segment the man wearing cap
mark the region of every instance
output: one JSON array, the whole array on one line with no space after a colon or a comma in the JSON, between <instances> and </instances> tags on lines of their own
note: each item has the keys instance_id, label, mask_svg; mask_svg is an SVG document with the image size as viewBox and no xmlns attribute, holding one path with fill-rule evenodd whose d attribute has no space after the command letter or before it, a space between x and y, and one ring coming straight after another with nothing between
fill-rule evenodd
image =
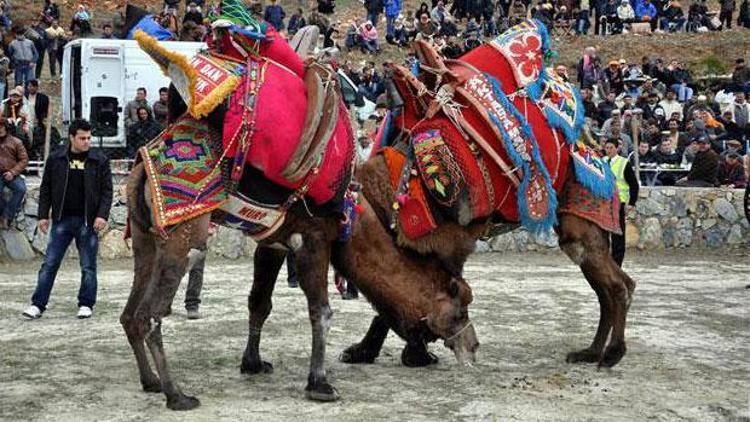
<instances>
[{"instance_id":1,"label":"man wearing cap","mask_svg":"<svg viewBox=\"0 0 750 422\"><path fill-rule=\"evenodd\" d=\"M665 110L660 106L658 102L659 98L657 92L651 92L647 94L647 101L643 107L643 119L645 120L654 119L660 124L665 120L666 116Z\"/></svg>"},{"instance_id":2,"label":"man wearing cap","mask_svg":"<svg viewBox=\"0 0 750 422\"><path fill-rule=\"evenodd\" d=\"M34 79L34 65L37 61L39 54L33 42L25 37L25 32L23 28L15 29L16 37L8 46L8 55L12 61L15 77L15 84L23 86L29 81Z\"/></svg>"},{"instance_id":3,"label":"man wearing cap","mask_svg":"<svg viewBox=\"0 0 750 422\"><path fill-rule=\"evenodd\" d=\"M715 186L719 162L719 156L711 147L711 143L707 136L701 136L697 141L697 151L695 154L690 171L687 176L682 178L677 181L677 186L704 187L711 187Z\"/></svg>"},{"instance_id":4,"label":"man wearing cap","mask_svg":"<svg viewBox=\"0 0 750 422\"><path fill-rule=\"evenodd\" d=\"M608 139L605 143L604 147L606 155L606 159L615 177L620 202L619 217L619 221L622 232L621 235L610 233L610 240L611 254L618 266L622 266L625 253L625 238L626 226L625 221L626 211L633 209L638 198L639 184L632 166L627 159L619 155L617 139Z\"/></svg>"},{"instance_id":5,"label":"man wearing cap","mask_svg":"<svg viewBox=\"0 0 750 422\"><path fill-rule=\"evenodd\" d=\"M730 152L725 155L719 164L717 175L717 181L720 186L727 186L733 188L743 188L747 186L747 181L741 155L736 152Z\"/></svg>"},{"instance_id":6,"label":"man wearing cap","mask_svg":"<svg viewBox=\"0 0 750 422\"><path fill-rule=\"evenodd\" d=\"M28 120L31 113L28 103L24 97L24 90L22 86L17 86L9 92L9 98L3 101L0 114L7 119L8 127L12 134L25 142L30 141L29 124Z\"/></svg>"},{"instance_id":7,"label":"man wearing cap","mask_svg":"<svg viewBox=\"0 0 750 422\"><path fill-rule=\"evenodd\" d=\"M619 61L613 60L608 63L608 67L604 71L604 76L608 86L608 91L612 92L616 95L623 91L624 88L623 75L618 62Z\"/></svg>"}]
</instances>

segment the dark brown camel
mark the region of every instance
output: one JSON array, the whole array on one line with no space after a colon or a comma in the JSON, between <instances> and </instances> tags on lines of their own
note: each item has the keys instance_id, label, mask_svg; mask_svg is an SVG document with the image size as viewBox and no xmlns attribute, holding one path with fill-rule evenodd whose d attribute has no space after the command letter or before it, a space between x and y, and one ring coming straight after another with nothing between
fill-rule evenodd
<instances>
[{"instance_id":1,"label":"dark brown camel","mask_svg":"<svg viewBox=\"0 0 750 422\"><path fill-rule=\"evenodd\" d=\"M288 250L294 250L301 287L306 295L313 336L311 361L306 392L308 398L324 401L337 400L338 394L327 380L324 366L326 333L332 316L327 293L327 269L330 262L358 285L391 327L408 342L402 357L405 363L415 366L427 364L416 360L428 356L425 344L442 337L462 363L472 363L478 342L468 317L467 305L471 302L471 290L461 278L453 276L432 260L406 253L395 246L367 202L347 245L338 245L332 260L332 245L337 241L339 218L312 217L292 208L283 226L274 234L260 243L255 253L253 286L248 299L249 317L249 336L241 367L243 373L272 372L272 365L260 358L259 347L262 326L271 310L271 297L277 275ZM120 319L136 357L143 389L148 392L165 392L169 409L188 410L200 405L198 399L183 394L170 376L162 341L161 320L167 313L187 265L189 250L205 243L210 216L207 214L175 226L166 240L152 232L145 187L145 170L138 164L130 175L127 189L134 254L134 281L130 296ZM152 356L159 377L151 370L145 350L146 345Z\"/></svg>"},{"instance_id":2,"label":"dark brown camel","mask_svg":"<svg viewBox=\"0 0 750 422\"><path fill-rule=\"evenodd\" d=\"M571 214L559 213L557 231L561 248L581 269L586 279L597 295L600 306L600 320L593 342L588 348L568 353L566 360L573 363L582 362L596 362L601 366L610 367L618 363L627 351L624 333L627 314L636 283L618 266L608 253L607 233L593 223ZM459 277L463 266L475 243L490 222L485 221L464 227L452 222L445 223L432 233L415 241L399 237L399 244L422 254L435 254L449 272ZM388 170L382 156L376 156L358 169L357 178L362 184L364 195L368 198L381 222L389 222L394 193L390 183ZM382 317L376 315L367 334L360 342L351 346L342 354L341 359L349 363L372 363L377 356L391 325ZM573 183L573 176L571 170L565 183Z\"/></svg>"}]
</instances>

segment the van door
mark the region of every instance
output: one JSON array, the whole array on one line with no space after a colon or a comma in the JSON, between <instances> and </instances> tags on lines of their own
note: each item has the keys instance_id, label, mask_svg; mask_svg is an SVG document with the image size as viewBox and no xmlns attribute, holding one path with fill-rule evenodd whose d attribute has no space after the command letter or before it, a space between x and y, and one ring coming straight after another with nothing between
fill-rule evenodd
<instances>
[{"instance_id":1,"label":"van door","mask_svg":"<svg viewBox=\"0 0 750 422\"><path fill-rule=\"evenodd\" d=\"M82 115L89 119L92 124L92 140L94 145L109 148L126 148L126 139L124 131L124 124L121 114L123 106L120 102L124 95L124 49L122 45L102 44L87 45L88 55L88 60L84 65L82 78L84 82L83 87L83 98L88 99L83 102Z\"/></svg>"}]
</instances>

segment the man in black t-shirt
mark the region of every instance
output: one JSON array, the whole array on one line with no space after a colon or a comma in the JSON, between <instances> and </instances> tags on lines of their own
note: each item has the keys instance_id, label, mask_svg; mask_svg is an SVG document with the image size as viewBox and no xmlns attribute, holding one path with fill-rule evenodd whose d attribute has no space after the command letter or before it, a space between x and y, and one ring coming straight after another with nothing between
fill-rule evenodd
<instances>
[{"instance_id":1,"label":"man in black t-shirt","mask_svg":"<svg viewBox=\"0 0 750 422\"><path fill-rule=\"evenodd\" d=\"M57 272L69 245L74 239L79 252L82 274L78 300L78 318L90 318L96 300L97 286L97 265L98 234L106 228L113 196L111 169L107 157L98 150L91 150L91 126L86 120L75 120L69 127L69 148L58 150L51 154L45 164L39 198L38 227L45 234L49 232L48 244L44 261L39 271L36 289L31 299L31 305L23 312L24 316L32 319L39 318L46 309Z\"/></svg>"}]
</instances>

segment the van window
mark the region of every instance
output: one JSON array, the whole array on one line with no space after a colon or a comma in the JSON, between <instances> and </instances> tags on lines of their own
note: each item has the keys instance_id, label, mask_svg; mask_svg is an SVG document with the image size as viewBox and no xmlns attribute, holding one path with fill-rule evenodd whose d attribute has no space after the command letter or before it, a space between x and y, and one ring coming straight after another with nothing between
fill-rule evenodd
<instances>
[{"instance_id":1,"label":"van window","mask_svg":"<svg viewBox=\"0 0 750 422\"><path fill-rule=\"evenodd\" d=\"M81 61L81 48L80 44L72 47L70 68L72 85L71 83L72 94L70 98L71 98L73 114L72 119L80 119L82 116L82 98L81 89L82 83L81 78L82 74Z\"/></svg>"},{"instance_id":2,"label":"van window","mask_svg":"<svg viewBox=\"0 0 750 422\"><path fill-rule=\"evenodd\" d=\"M120 113L118 111L118 99L114 97L91 97L91 113L89 120L92 124L92 137L110 137L117 136L118 132L118 121Z\"/></svg>"}]
</instances>

